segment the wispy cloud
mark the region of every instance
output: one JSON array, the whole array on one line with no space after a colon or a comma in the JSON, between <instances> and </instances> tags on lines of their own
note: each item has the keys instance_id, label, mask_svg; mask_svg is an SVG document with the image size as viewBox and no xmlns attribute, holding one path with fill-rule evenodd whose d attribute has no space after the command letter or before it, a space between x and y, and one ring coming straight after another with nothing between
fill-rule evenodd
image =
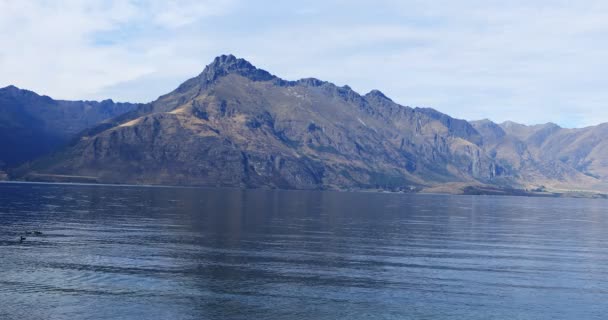
<instances>
[{"instance_id":1,"label":"wispy cloud","mask_svg":"<svg viewBox=\"0 0 608 320\"><path fill-rule=\"evenodd\" d=\"M606 81L608 44L604 41L608 35L608 4L604 1L423 1L309 1L305 3L266 1L86 1L0 1L0 85L13 84L61 98L113 98L119 100L149 101L177 86L180 82L198 73L216 55L229 52L248 59L253 63L287 79L312 76L350 86L362 93L377 87L402 104L434 107L449 114L467 119L490 118L496 121L513 120L528 123L553 121L568 126L579 126L608 121Z\"/></svg>"},{"instance_id":2,"label":"wispy cloud","mask_svg":"<svg viewBox=\"0 0 608 320\"><path fill-rule=\"evenodd\" d=\"M211 0L189 1L154 1L149 8L145 8L150 12L154 22L164 27L173 29L181 27L195 22L202 18L212 16L221 16L231 11L234 7L236 1L215 1Z\"/></svg>"}]
</instances>

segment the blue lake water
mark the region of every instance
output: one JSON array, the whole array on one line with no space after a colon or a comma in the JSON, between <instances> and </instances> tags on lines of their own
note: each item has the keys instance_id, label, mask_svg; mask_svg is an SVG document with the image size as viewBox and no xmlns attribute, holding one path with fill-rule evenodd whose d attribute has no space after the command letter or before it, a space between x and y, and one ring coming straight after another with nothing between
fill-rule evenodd
<instances>
[{"instance_id":1,"label":"blue lake water","mask_svg":"<svg viewBox=\"0 0 608 320\"><path fill-rule=\"evenodd\" d=\"M0 319L406 319L607 319L608 307L608 200L469 196L172 188L19 184L0 184ZM19 241L20 234L39 230L41 235L29 234L24 242Z\"/></svg>"}]
</instances>

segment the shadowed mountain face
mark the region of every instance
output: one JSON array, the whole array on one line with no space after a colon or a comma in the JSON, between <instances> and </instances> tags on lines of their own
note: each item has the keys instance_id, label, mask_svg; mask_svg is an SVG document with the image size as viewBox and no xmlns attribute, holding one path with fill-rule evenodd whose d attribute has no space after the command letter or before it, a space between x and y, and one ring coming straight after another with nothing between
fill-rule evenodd
<instances>
[{"instance_id":1,"label":"shadowed mountain face","mask_svg":"<svg viewBox=\"0 0 608 320\"><path fill-rule=\"evenodd\" d=\"M40 96L33 92L19 89L14 86L10 86L0 89L0 151L0 170L5 166L14 166L23 162L28 161L54 150L76 137L82 130L92 127L105 120L137 108L137 104L121 103L115 103L109 99L101 102L89 101L68 101L54 100L46 96Z\"/></svg>"},{"instance_id":2,"label":"shadowed mountain face","mask_svg":"<svg viewBox=\"0 0 608 320\"><path fill-rule=\"evenodd\" d=\"M85 178L95 182L119 183L320 189L348 189L431 190L457 192L467 186L489 185L502 188L537 188L542 186L566 189L600 189L608 176L604 126L581 129L563 129L553 124L526 126L514 123L496 124L487 120L469 122L453 118L432 109L400 106L376 89L362 96L346 86L342 87L316 79L283 80L240 59L229 55L218 57L199 75L185 82L172 92L150 103L88 129L69 148L16 170L15 175L26 179Z\"/></svg>"}]
</instances>

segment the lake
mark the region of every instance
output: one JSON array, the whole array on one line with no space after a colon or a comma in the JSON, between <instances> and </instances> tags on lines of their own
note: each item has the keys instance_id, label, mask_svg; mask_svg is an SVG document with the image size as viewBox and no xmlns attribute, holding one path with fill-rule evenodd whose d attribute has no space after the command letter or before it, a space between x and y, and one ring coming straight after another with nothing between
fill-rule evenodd
<instances>
[{"instance_id":1,"label":"lake","mask_svg":"<svg viewBox=\"0 0 608 320\"><path fill-rule=\"evenodd\" d=\"M608 314L608 200L330 192L24 184L4 183L0 185L0 319L404 319L605 319ZM19 235L35 231L43 234L28 234L22 243Z\"/></svg>"}]
</instances>

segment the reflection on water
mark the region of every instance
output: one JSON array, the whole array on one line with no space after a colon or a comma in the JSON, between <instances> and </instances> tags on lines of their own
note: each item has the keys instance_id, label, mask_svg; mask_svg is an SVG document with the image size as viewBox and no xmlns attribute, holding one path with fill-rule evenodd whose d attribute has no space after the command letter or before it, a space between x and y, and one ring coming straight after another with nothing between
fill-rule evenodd
<instances>
[{"instance_id":1,"label":"reflection on water","mask_svg":"<svg viewBox=\"0 0 608 320\"><path fill-rule=\"evenodd\" d=\"M418 319L604 319L608 311L608 223L605 200L319 192L50 185L0 184L0 319ZM27 236L27 240L19 244L19 235L36 229L44 234Z\"/></svg>"}]
</instances>

